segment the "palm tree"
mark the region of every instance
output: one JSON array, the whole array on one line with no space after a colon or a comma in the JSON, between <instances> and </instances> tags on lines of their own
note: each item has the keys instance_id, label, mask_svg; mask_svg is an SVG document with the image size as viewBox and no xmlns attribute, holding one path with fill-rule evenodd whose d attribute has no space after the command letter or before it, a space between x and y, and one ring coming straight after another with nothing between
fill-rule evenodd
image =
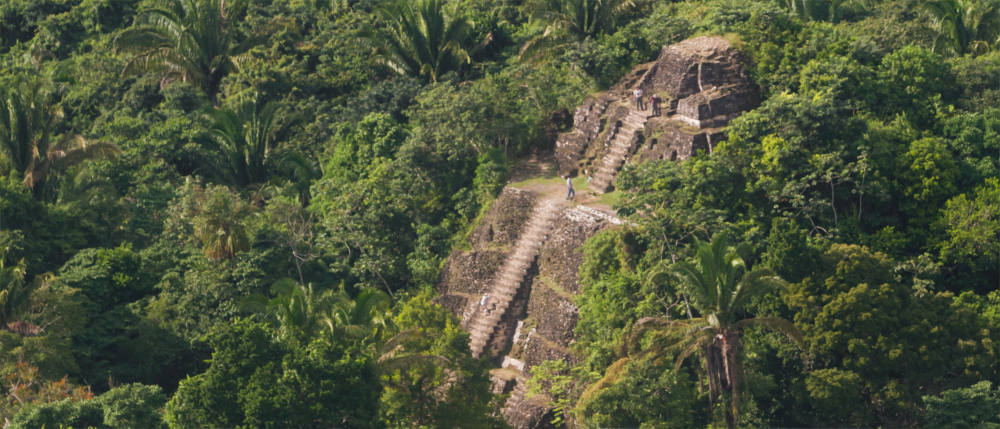
<instances>
[{"instance_id":1,"label":"palm tree","mask_svg":"<svg viewBox=\"0 0 1000 429\"><path fill-rule=\"evenodd\" d=\"M209 138L204 142L212 154L208 161L210 171L221 182L241 188L265 182L277 158L274 153L278 136L286 117L284 110L275 102L269 102L261 106L257 101L243 103L235 110L227 108L215 109L209 115L213 123Z\"/></svg>"},{"instance_id":2,"label":"palm tree","mask_svg":"<svg viewBox=\"0 0 1000 429\"><path fill-rule=\"evenodd\" d=\"M250 243L243 220L250 211L250 207L225 187L218 186L205 188L195 187L194 204L192 216L193 232L202 244L202 251L209 259L215 261L232 258L236 253L250 249Z\"/></svg>"},{"instance_id":3,"label":"palm tree","mask_svg":"<svg viewBox=\"0 0 1000 429\"><path fill-rule=\"evenodd\" d=\"M278 334L285 338L302 338L308 341L315 337L323 325L322 321L326 310L330 307L335 299L331 291L314 292L312 284L303 285L285 277L272 285L271 290L276 296L267 303L267 310L277 318Z\"/></svg>"},{"instance_id":4,"label":"palm tree","mask_svg":"<svg viewBox=\"0 0 1000 429\"><path fill-rule=\"evenodd\" d=\"M446 72L459 70L463 64L472 63L467 47L473 26L472 21L458 14L453 10L446 10L441 0L417 0L413 1L398 1L378 10L378 19L385 27L377 29L369 29L361 38L376 49L378 61L400 74L428 79L435 82Z\"/></svg>"},{"instance_id":5,"label":"palm tree","mask_svg":"<svg viewBox=\"0 0 1000 429\"><path fill-rule=\"evenodd\" d=\"M726 412L727 427L734 428L738 419L742 373L740 338L744 329L755 325L784 333L796 342L801 342L801 334L791 322L777 317L742 318L747 304L754 298L784 287L784 282L768 270L757 268L749 271L740 249L730 246L728 237L724 234L717 234L710 243L696 242L696 263L678 262L666 271L677 280L690 306L697 311L697 316L691 312L688 319L672 319L668 316L644 318L637 322L625 341L623 354L627 355L606 370L606 377L589 389L584 396L605 385L620 375L628 361L637 357L660 359L675 356L675 371L679 370L686 358L698 352L703 358L708 379L710 403L714 403L723 392L729 392L731 405ZM646 339L644 350L635 350L641 339Z\"/></svg>"},{"instance_id":6,"label":"palm tree","mask_svg":"<svg viewBox=\"0 0 1000 429\"><path fill-rule=\"evenodd\" d=\"M389 313L390 297L382 291L375 289L365 288L352 300L346 293L342 292L323 318L322 323L334 337L341 337L360 340L370 336L372 341L378 342L391 323L386 317Z\"/></svg>"},{"instance_id":7,"label":"palm tree","mask_svg":"<svg viewBox=\"0 0 1000 429\"><path fill-rule=\"evenodd\" d=\"M545 0L541 15L548 20L550 26L566 31L578 40L612 31L618 23L620 16L636 5L633 0Z\"/></svg>"},{"instance_id":8,"label":"palm tree","mask_svg":"<svg viewBox=\"0 0 1000 429\"><path fill-rule=\"evenodd\" d=\"M523 45L519 53L519 58L534 58L538 52L568 43L567 37L577 42L605 33L611 32L620 21L622 16L635 6L634 0L543 0L537 7L533 14L536 18L548 23L542 34L531 39Z\"/></svg>"},{"instance_id":9,"label":"palm tree","mask_svg":"<svg viewBox=\"0 0 1000 429\"><path fill-rule=\"evenodd\" d=\"M391 328L391 322L388 318L390 302L388 295L376 289L364 289L354 299L342 289L316 292L311 284L301 284L289 278L283 278L274 283L269 290L275 296L270 299L262 295L256 294L246 298L241 304L246 309L254 313L273 315L276 320L279 335L284 338L302 339L307 342L327 333L336 338L359 342L364 346L376 347L387 328Z\"/></svg>"},{"instance_id":10,"label":"palm tree","mask_svg":"<svg viewBox=\"0 0 1000 429\"><path fill-rule=\"evenodd\" d=\"M199 85L215 106L223 77L237 68L241 58L238 54L246 50L237 44L235 31L229 23L238 17L232 4L240 4L232 0L227 11L227 0L162 0L159 6L142 10L136 17L132 27L119 34L114 40L115 48L132 56L123 70L124 74L158 73L161 77L161 86L177 80Z\"/></svg>"},{"instance_id":11,"label":"palm tree","mask_svg":"<svg viewBox=\"0 0 1000 429\"><path fill-rule=\"evenodd\" d=\"M936 50L940 47L949 48L957 54L962 55L969 53L979 54L987 52L994 46L1000 43L1000 2L993 0L928 0L923 5L924 10L930 14L934 26L938 33L934 46ZM943 38L946 43L938 46L938 40Z\"/></svg>"},{"instance_id":12,"label":"palm tree","mask_svg":"<svg viewBox=\"0 0 1000 429\"><path fill-rule=\"evenodd\" d=\"M17 88L12 89L0 87L0 150L13 170L23 177L23 182L38 198L41 185L52 171L62 170L85 160L112 155L119 152L114 144L99 142L90 142L77 134L59 138L53 143L56 127L63 115L58 105L53 102L54 95L50 87L37 80L23 81Z\"/></svg>"},{"instance_id":13,"label":"palm tree","mask_svg":"<svg viewBox=\"0 0 1000 429\"><path fill-rule=\"evenodd\" d=\"M6 266L4 256L0 256L0 329L7 329L8 323L12 322L21 309L28 301L30 293L30 285L24 281L26 274L26 268L23 260L13 266Z\"/></svg>"}]
</instances>

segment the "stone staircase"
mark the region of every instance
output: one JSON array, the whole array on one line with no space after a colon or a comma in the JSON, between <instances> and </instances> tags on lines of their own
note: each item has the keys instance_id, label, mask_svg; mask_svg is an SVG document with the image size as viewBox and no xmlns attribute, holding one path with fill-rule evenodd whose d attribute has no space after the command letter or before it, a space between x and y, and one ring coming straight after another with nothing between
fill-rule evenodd
<instances>
[{"instance_id":1,"label":"stone staircase","mask_svg":"<svg viewBox=\"0 0 1000 429\"><path fill-rule=\"evenodd\" d=\"M626 161L626 157L630 154L636 133L644 128L648 118L647 111L630 110L629 114L623 119L615 132L614 137L590 183L590 188L600 194L612 190L617 173Z\"/></svg>"},{"instance_id":2,"label":"stone staircase","mask_svg":"<svg viewBox=\"0 0 1000 429\"><path fill-rule=\"evenodd\" d=\"M470 348L473 356L478 358L482 353L493 336L499 322L523 283L534 260L550 229L550 225L558 211L559 203L552 200L539 200L529 221L515 245L515 250L508 256L492 281L487 302L483 307L478 301L474 304L481 307L474 313L470 329Z\"/></svg>"},{"instance_id":3,"label":"stone staircase","mask_svg":"<svg viewBox=\"0 0 1000 429\"><path fill-rule=\"evenodd\" d=\"M507 422L513 427L530 427L529 423L533 420L537 422L541 416L535 414L544 414L548 409L540 407L531 407L526 405L528 389L527 385L528 377L522 374L517 376L514 389L512 391L501 412Z\"/></svg>"}]
</instances>

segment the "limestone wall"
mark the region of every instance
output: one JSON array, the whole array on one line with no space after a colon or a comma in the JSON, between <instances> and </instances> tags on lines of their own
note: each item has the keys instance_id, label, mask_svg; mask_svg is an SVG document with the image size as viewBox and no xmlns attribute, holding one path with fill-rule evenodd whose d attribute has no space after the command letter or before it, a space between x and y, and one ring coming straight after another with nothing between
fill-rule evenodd
<instances>
[{"instance_id":1,"label":"limestone wall","mask_svg":"<svg viewBox=\"0 0 1000 429\"><path fill-rule=\"evenodd\" d=\"M453 252L443 266L438 280L439 303L461 318L464 327L468 330L468 314L483 294L487 292L496 273L505 259L513 251L512 247L526 224L536 200L536 195L507 186L501 193L471 233L468 239L470 249Z\"/></svg>"},{"instance_id":2,"label":"limestone wall","mask_svg":"<svg viewBox=\"0 0 1000 429\"><path fill-rule=\"evenodd\" d=\"M639 154L639 159L667 159L684 160L696 154L699 149L708 152L725 137L723 130L730 120L759 104L759 92L749 79L744 65L744 56L722 37L699 37L664 47L656 61L638 66L619 83L607 91L591 96L578 110L573 130L560 136L556 146L560 174L580 174L593 169L607 153L608 142L614 138L616 127L633 107L631 91L634 87L641 87L646 95L658 93L663 101L661 116L649 118L644 130L635 137L630 152L634 156L640 147L648 149Z\"/></svg>"}]
</instances>

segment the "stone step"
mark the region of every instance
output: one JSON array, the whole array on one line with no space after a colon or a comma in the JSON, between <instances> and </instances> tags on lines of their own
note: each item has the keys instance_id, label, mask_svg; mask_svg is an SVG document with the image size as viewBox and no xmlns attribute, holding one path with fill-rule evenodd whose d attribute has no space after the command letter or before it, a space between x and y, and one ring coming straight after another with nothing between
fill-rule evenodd
<instances>
[{"instance_id":1,"label":"stone step","mask_svg":"<svg viewBox=\"0 0 1000 429\"><path fill-rule=\"evenodd\" d=\"M547 201L541 201L532 212L528 224L515 245L516 249L507 257L490 287L491 298L487 310L475 312L470 335L470 346L473 356L478 357L484 350L489 340L493 336L498 324L523 284L531 265L537 256L538 250L543 244L548 235L548 229L557 212L557 206Z\"/></svg>"},{"instance_id":2,"label":"stone step","mask_svg":"<svg viewBox=\"0 0 1000 429\"><path fill-rule=\"evenodd\" d=\"M523 264L525 265L529 265L534 261L535 257L529 253L525 252L525 253L520 255L516 255L512 257L511 261L515 262L519 265Z\"/></svg>"},{"instance_id":3,"label":"stone step","mask_svg":"<svg viewBox=\"0 0 1000 429\"><path fill-rule=\"evenodd\" d=\"M517 280L507 280L502 282L498 282L493 289L493 296L501 297L507 295L514 295L524 282L526 275L519 275ZM493 303L498 304L498 301Z\"/></svg>"},{"instance_id":4,"label":"stone step","mask_svg":"<svg viewBox=\"0 0 1000 429\"><path fill-rule=\"evenodd\" d=\"M617 152L619 153L612 152L607 153L602 161L602 166L606 166L611 165L619 159L623 157L624 152Z\"/></svg>"},{"instance_id":5,"label":"stone step","mask_svg":"<svg viewBox=\"0 0 1000 429\"><path fill-rule=\"evenodd\" d=\"M620 166L625 159L627 154L618 154L616 155L612 155L608 157L602 167L608 167L612 172L617 171Z\"/></svg>"},{"instance_id":6,"label":"stone step","mask_svg":"<svg viewBox=\"0 0 1000 429\"><path fill-rule=\"evenodd\" d=\"M506 272L502 273L498 280L504 282L519 282L523 281L523 277L520 272L514 271Z\"/></svg>"}]
</instances>

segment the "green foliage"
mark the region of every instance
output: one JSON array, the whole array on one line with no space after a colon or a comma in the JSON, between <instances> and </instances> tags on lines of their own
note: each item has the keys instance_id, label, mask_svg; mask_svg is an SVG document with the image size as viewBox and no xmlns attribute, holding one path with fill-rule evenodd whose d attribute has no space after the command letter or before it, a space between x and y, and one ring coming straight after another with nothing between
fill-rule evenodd
<instances>
[{"instance_id":1,"label":"green foliage","mask_svg":"<svg viewBox=\"0 0 1000 429\"><path fill-rule=\"evenodd\" d=\"M956 103L964 109L972 111L983 111L998 104L996 100L1000 93L1000 65L1000 50L989 54L976 57L959 57L951 59L952 69L956 77L956 83L962 89Z\"/></svg>"},{"instance_id":2,"label":"green foliage","mask_svg":"<svg viewBox=\"0 0 1000 429\"><path fill-rule=\"evenodd\" d=\"M378 18L385 26L372 29L365 35L365 39L375 47L380 63L400 74L425 78L435 83L448 72L460 70L463 65L472 62L469 53L473 23L462 15L452 6L448 6L440 0L419 0L415 2L388 1L378 11Z\"/></svg>"},{"instance_id":3,"label":"green foliage","mask_svg":"<svg viewBox=\"0 0 1000 429\"><path fill-rule=\"evenodd\" d=\"M926 49L910 46L891 53L883 58L877 73L878 78L884 85L880 94L880 113L888 115L902 113L906 114L909 120L920 125L929 124L941 102L950 102L953 97L954 79L949 66L941 57Z\"/></svg>"},{"instance_id":4,"label":"green foliage","mask_svg":"<svg viewBox=\"0 0 1000 429\"><path fill-rule=\"evenodd\" d=\"M60 269L59 276L61 280L72 287L78 288L93 304L92 313L99 313L121 305L129 303L149 295L153 292L152 284L143 273L140 257L128 246L122 246L114 249L88 249L79 252Z\"/></svg>"},{"instance_id":5,"label":"green foliage","mask_svg":"<svg viewBox=\"0 0 1000 429\"><path fill-rule=\"evenodd\" d=\"M656 364L648 360L629 363L624 376L614 384L581 401L577 408L584 422L603 427L650 427L670 429L675 428L705 427L708 423L704 409L703 394L699 393L693 380L686 376L685 371L673 371L670 365Z\"/></svg>"},{"instance_id":6,"label":"green foliage","mask_svg":"<svg viewBox=\"0 0 1000 429\"><path fill-rule=\"evenodd\" d=\"M242 188L266 182L281 161L287 161L278 150L277 136L287 118L282 108L274 102L262 103L258 100L243 103L235 109L224 108L211 111L212 125L209 137L204 144L211 155L206 167L209 175L215 177L222 183Z\"/></svg>"},{"instance_id":7,"label":"green foliage","mask_svg":"<svg viewBox=\"0 0 1000 429\"><path fill-rule=\"evenodd\" d=\"M929 0L921 4L924 10L932 16L931 23L938 36L935 40L935 47L940 46L942 51L949 51L961 56L967 53L980 54L988 51L994 48L1000 40L1000 6L995 1L987 0Z\"/></svg>"},{"instance_id":8,"label":"green foliage","mask_svg":"<svg viewBox=\"0 0 1000 429\"><path fill-rule=\"evenodd\" d=\"M996 263L1000 258L1000 243L995 239L1000 233L1000 187L995 178L976 188L971 200L965 193L948 200L941 212L938 224L945 234L937 246L940 250L940 260L946 264L950 275L946 282L950 290L974 290L981 293L996 290L1000 277L1000 268Z\"/></svg>"},{"instance_id":9,"label":"green foliage","mask_svg":"<svg viewBox=\"0 0 1000 429\"><path fill-rule=\"evenodd\" d=\"M136 302L154 293L154 283L148 275L141 257L127 246L114 249L90 249L79 252L59 270L59 281L81 292L73 296L85 311L84 325L72 329L74 355L82 378L92 380L103 379L147 382L175 382L180 376L173 371L185 371L184 360L189 357L188 345L175 336L144 319L135 306Z\"/></svg>"},{"instance_id":10,"label":"green foliage","mask_svg":"<svg viewBox=\"0 0 1000 429\"><path fill-rule=\"evenodd\" d=\"M762 261L765 265L784 279L790 282L799 282L811 273L813 269L818 263L820 253L813 247L809 245L806 231L787 218L775 218L772 223L770 232L767 241L767 249Z\"/></svg>"},{"instance_id":11,"label":"green foliage","mask_svg":"<svg viewBox=\"0 0 1000 429\"><path fill-rule=\"evenodd\" d=\"M695 242L697 265L684 261L674 263L670 270L678 279L691 307L697 310L701 317L667 324L668 333L677 335L674 340L678 352L676 370L687 356L697 351L702 353L709 382L711 403L724 391L728 391L732 404L725 413L727 425L734 428L739 418L741 385L743 372L739 337L744 329L751 326L759 326L785 334L795 341L801 341L801 333L791 322L777 317L742 318L742 313L752 299L784 287L784 281L766 269L756 267L750 270L745 260L747 251L745 246L731 247L726 234L716 234L710 243Z\"/></svg>"},{"instance_id":12,"label":"green foliage","mask_svg":"<svg viewBox=\"0 0 1000 429\"><path fill-rule=\"evenodd\" d=\"M239 304L244 298L257 294L263 295L274 282L292 273L276 261L274 251L250 252L240 254L228 263L219 264L209 260L196 249L175 249L176 244L165 241L147 249L147 260L151 266L164 270L156 286L159 291L158 295L150 301L147 310L150 318L170 331L190 341L194 340L210 332L214 326L229 323L248 312Z\"/></svg>"},{"instance_id":13,"label":"green foliage","mask_svg":"<svg viewBox=\"0 0 1000 429\"><path fill-rule=\"evenodd\" d=\"M108 428L121 429L140 427L155 429L166 428L161 411L168 398L158 386L152 386L137 384L128 384L110 390L98 396L93 400L103 408L103 426Z\"/></svg>"},{"instance_id":14,"label":"green foliage","mask_svg":"<svg viewBox=\"0 0 1000 429\"><path fill-rule=\"evenodd\" d=\"M48 427L97 427L102 425L103 421L102 408L94 401L75 401L71 399L65 399L60 401L42 404L32 405L26 407L12 417L10 427L20 429Z\"/></svg>"},{"instance_id":15,"label":"green foliage","mask_svg":"<svg viewBox=\"0 0 1000 429\"><path fill-rule=\"evenodd\" d=\"M927 403L927 411L925 417L926 426L961 428L991 428L1000 427L1000 399L989 381L982 381L965 388L961 388L944 391L940 395L923 397L924 402Z\"/></svg>"},{"instance_id":16,"label":"green foliage","mask_svg":"<svg viewBox=\"0 0 1000 429\"><path fill-rule=\"evenodd\" d=\"M490 383L484 362L472 358L468 345L468 335L459 324L457 319L446 310L431 301L432 294L426 289L399 304L393 321L398 333L381 345L378 361L383 385L381 418L389 427L405 427L431 425L489 428L504 427L491 412L489 387Z\"/></svg>"},{"instance_id":17,"label":"green foliage","mask_svg":"<svg viewBox=\"0 0 1000 429\"><path fill-rule=\"evenodd\" d=\"M0 400L0 411L5 419L12 419L21 414L25 417L48 419L54 414L78 414L81 408L78 401L89 399L93 397L89 389L72 384L64 377L58 380L47 380L42 378L38 368L24 361L18 361L12 364L6 364L0 368L0 385L3 389L4 395ZM91 420L90 407L86 407L85 415L87 420ZM3 336L7 332L0 332L0 340L4 340ZM54 403L53 407L46 406Z\"/></svg>"},{"instance_id":18,"label":"green foliage","mask_svg":"<svg viewBox=\"0 0 1000 429\"><path fill-rule=\"evenodd\" d=\"M988 178L1000 176L1000 160L996 157L986 155L1000 151L1000 109L988 108L979 113L960 113L950 117L942 123L944 137L959 168L957 180L959 189L967 189L979 185Z\"/></svg>"},{"instance_id":19,"label":"green foliage","mask_svg":"<svg viewBox=\"0 0 1000 429\"><path fill-rule=\"evenodd\" d=\"M249 237L245 223L246 219L253 209L242 198L223 186L211 185L203 187L199 183L188 181L179 192L179 196L172 204L169 210L176 217L171 220L173 225L167 226L183 240L197 239L205 256L214 261L233 258L237 253L248 250L250 246Z\"/></svg>"},{"instance_id":20,"label":"green foliage","mask_svg":"<svg viewBox=\"0 0 1000 429\"><path fill-rule=\"evenodd\" d=\"M824 416L831 417L835 416L848 424L859 426L864 425L866 417L863 412L864 407L863 384L859 375L851 371L845 371L834 368L827 368L812 371L807 375L805 383L809 398L815 403L816 420L822 420Z\"/></svg>"},{"instance_id":21,"label":"green foliage","mask_svg":"<svg viewBox=\"0 0 1000 429\"><path fill-rule=\"evenodd\" d=\"M750 78L760 86L763 104L729 123L728 137L687 160L632 163L617 177L624 228L599 234L585 246L573 360L535 367L543 391L571 425L706 426L732 404L731 390L697 387L721 355L731 357L737 371L713 380L740 380L739 423L748 426L996 426L990 403L996 381L1000 294L997 290L997 177L1000 171L1000 84L994 0L774 1L699 0L682 2L570 0L347 1L291 0L7 0L0 6L0 219L0 294L7 293L0 318L0 416L23 418L27 426L163 427L160 407L176 389L168 410L173 426L360 426L495 427L499 398L488 394L487 362L470 359L467 337L455 318L417 289L433 285L455 239L492 201L523 154L546 155L582 99L656 56L661 47L695 34L722 35L744 54ZM696 293L670 269L675 261L698 261L696 238L738 236L744 272L764 267L795 283L790 293L727 301ZM740 327L728 353L682 328L713 332L712 319ZM806 362L794 345L764 328L784 326L775 317L792 318L805 333ZM690 349L710 364L675 367L685 338L708 347ZM110 392L95 399L76 381ZM726 268L713 279L743 279Z\"/></svg>"},{"instance_id":22,"label":"green foliage","mask_svg":"<svg viewBox=\"0 0 1000 429\"><path fill-rule=\"evenodd\" d=\"M932 138L924 138L911 143L908 151L899 158L901 170L898 175L901 190L906 197L907 204L904 208L905 212L910 216L910 221L919 225L926 225L941 206L948 196L955 194L958 170L950 152L941 140Z\"/></svg>"},{"instance_id":23,"label":"green foliage","mask_svg":"<svg viewBox=\"0 0 1000 429\"><path fill-rule=\"evenodd\" d=\"M12 266L5 262L6 254L6 249L4 249L4 254L0 254L0 329L6 328L9 322L13 322L22 310L24 306L28 301L31 292L30 287L31 285L25 281L26 272L23 260Z\"/></svg>"},{"instance_id":24,"label":"green foliage","mask_svg":"<svg viewBox=\"0 0 1000 429\"><path fill-rule=\"evenodd\" d=\"M869 2L854 0L782 0L781 3L793 14L805 21L812 20L821 20L833 22L838 22L846 16L851 16L856 15L859 11L867 6Z\"/></svg>"},{"instance_id":25,"label":"green foliage","mask_svg":"<svg viewBox=\"0 0 1000 429\"><path fill-rule=\"evenodd\" d=\"M605 368L613 362L615 350L624 330L640 316L636 312L638 298L635 293L640 289L638 279L629 269L621 249L621 232L611 231L600 233L588 240L584 248L584 261L580 268L580 277L583 291L576 301L579 311L579 317L575 330L575 336L579 348L591 368L599 370Z\"/></svg>"},{"instance_id":26,"label":"green foliage","mask_svg":"<svg viewBox=\"0 0 1000 429\"><path fill-rule=\"evenodd\" d=\"M131 56L123 72L129 74L155 73L160 76L161 82L186 81L197 83L214 104L217 100L223 78L238 66L237 56L242 49L237 45L238 37L231 23L241 19L241 2L230 2L227 8L225 0L165 0L144 9L137 15L132 27L115 37L116 49Z\"/></svg>"},{"instance_id":27,"label":"green foliage","mask_svg":"<svg viewBox=\"0 0 1000 429\"><path fill-rule=\"evenodd\" d=\"M534 7L539 18L550 25L545 32L565 32L579 40L605 33L611 33L619 22L626 16L629 9L636 5L632 0L541 0Z\"/></svg>"},{"instance_id":28,"label":"green foliage","mask_svg":"<svg viewBox=\"0 0 1000 429\"><path fill-rule=\"evenodd\" d=\"M241 319L230 326L215 329L207 340L213 351L210 366L205 372L183 380L165 408L165 420L172 427L185 427L206 425L232 427L247 425L258 427L310 427L314 425L341 425L349 427L373 427L380 389L371 359L348 352L343 346L318 339L301 348L290 348L274 339L273 332L261 323Z\"/></svg>"},{"instance_id":29,"label":"green foliage","mask_svg":"<svg viewBox=\"0 0 1000 429\"><path fill-rule=\"evenodd\" d=\"M548 360L536 365L531 368L531 377L528 381L528 397L532 398L543 393L548 400L547 405L551 408L554 415L551 422L552 425L558 425L567 422L571 417L571 407L574 394L579 394L573 390L580 388L575 376L569 374L569 365L564 360Z\"/></svg>"},{"instance_id":30,"label":"green foliage","mask_svg":"<svg viewBox=\"0 0 1000 429\"><path fill-rule=\"evenodd\" d=\"M790 308L796 311L795 322L803 329L805 346L814 356L816 367L811 395L818 405L823 398L830 398L832 402L817 409L816 419L839 424L896 424L913 417L923 386L933 385L940 389L980 379L988 372L996 351L981 316L954 301L951 295L944 293L916 295L894 279L887 257L857 246L832 245L823 256L822 271L794 286L786 299ZM846 380L861 380L860 398L856 397L857 391ZM843 414L825 414L839 409ZM859 403L868 404L863 408L853 407ZM822 371L827 368L839 371Z\"/></svg>"},{"instance_id":31,"label":"green foliage","mask_svg":"<svg viewBox=\"0 0 1000 429\"><path fill-rule=\"evenodd\" d=\"M331 185L344 186L360 178L365 177L371 166L394 158L399 147L407 137L407 132L400 124L389 116L384 114L373 113L367 115L355 125L342 124L334 138L332 154L324 165L324 171L327 172L323 179L332 179Z\"/></svg>"},{"instance_id":32,"label":"green foliage","mask_svg":"<svg viewBox=\"0 0 1000 429\"><path fill-rule=\"evenodd\" d=\"M56 126L62 116L62 112L54 100L56 90L41 79L23 80L17 88L0 86L0 151L9 167L23 178L23 183L39 195L46 178L52 173L87 159L109 155L117 152L117 148L111 144L89 142L78 135L58 138Z\"/></svg>"}]
</instances>

